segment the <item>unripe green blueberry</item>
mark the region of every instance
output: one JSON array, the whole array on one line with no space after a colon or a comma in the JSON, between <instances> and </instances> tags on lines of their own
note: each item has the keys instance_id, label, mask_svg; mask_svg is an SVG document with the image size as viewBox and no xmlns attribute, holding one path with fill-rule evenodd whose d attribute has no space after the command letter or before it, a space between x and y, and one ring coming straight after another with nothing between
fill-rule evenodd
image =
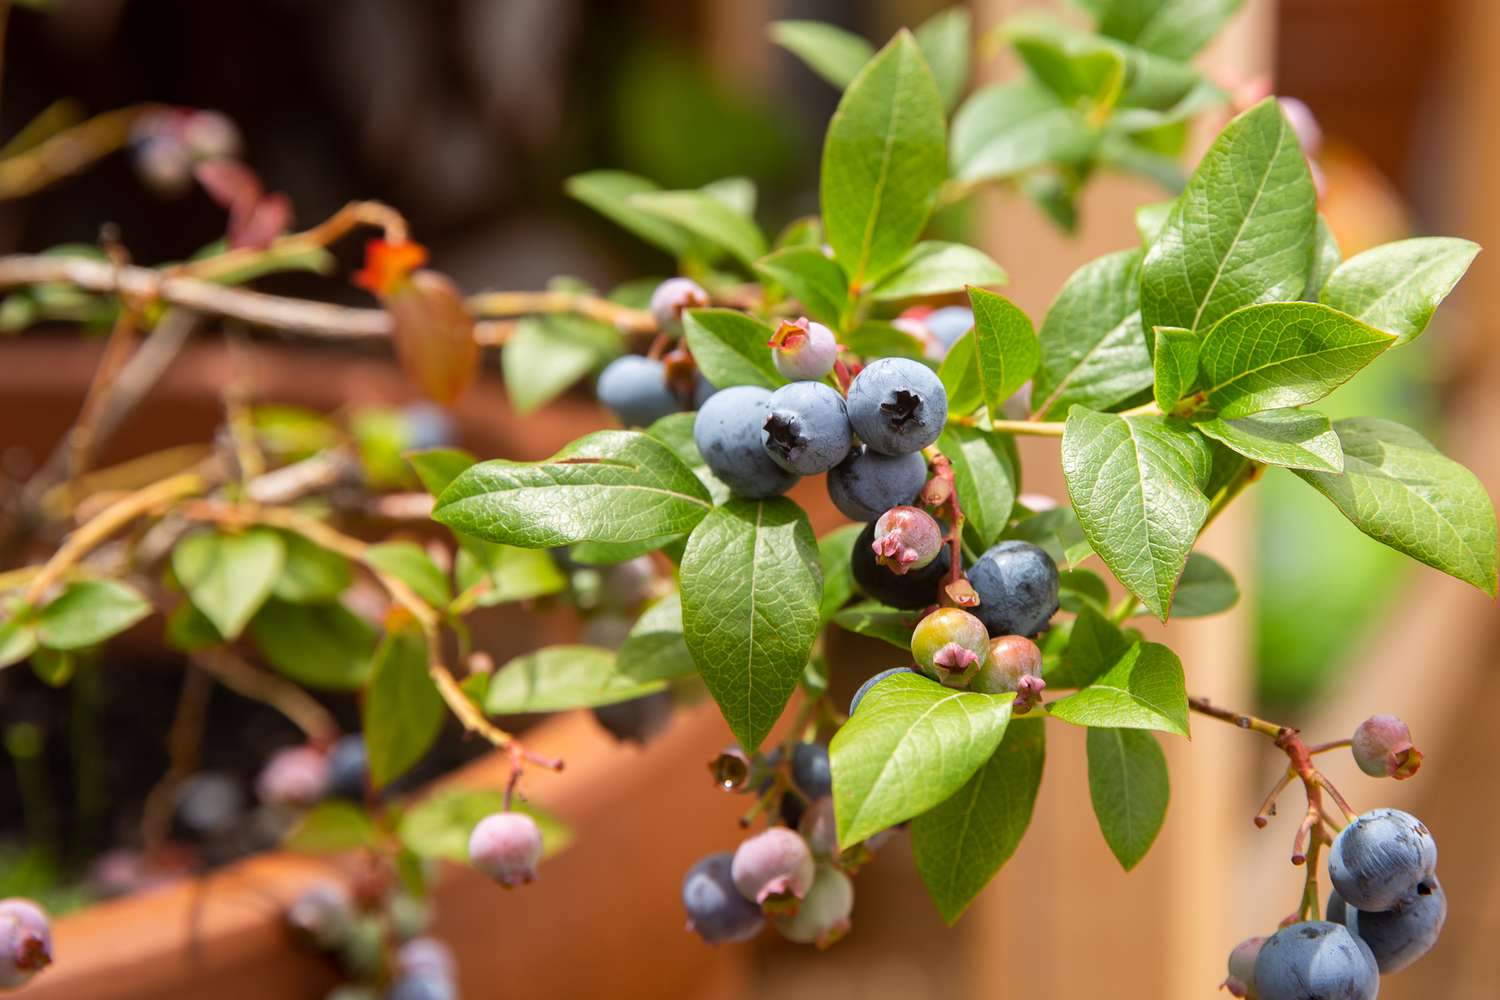
<instances>
[{"instance_id":1,"label":"unripe green blueberry","mask_svg":"<svg viewBox=\"0 0 1500 1000\"><path fill-rule=\"evenodd\" d=\"M785 377L792 380L817 380L826 377L834 368L838 352L838 346L835 336L827 326L804 318L782 321L769 342L775 367Z\"/></svg>"},{"instance_id":2,"label":"unripe green blueberry","mask_svg":"<svg viewBox=\"0 0 1500 1000\"><path fill-rule=\"evenodd\" d=\"M806 842L795 832L784 827L772 827L740 843L734 854L731 869L732 880L739 891L747 900L755 902L768 912L790 912L807 893L814 877L814 862Z\"/></svg>"},{"instance_id":3,"label":"unripe green blueberry","mask_svg":"<svg viewBox=\"0 0 1500 1000\"><path fill-rule=\"evenodd\" d=\"M469 858L474 867L505 887L510 888L531 882L537 877L537 868L543 852L542 834L534 819L525 813L508 811L492 814L480 820L471 831L468 847Z\"/></svg>"},{"instance_id":4,"label":"unripe green blueberry","mask_svg":"<svg viewBox=\"0 0 1500 1000\"><path fill-rule=\"evenodd\" d=\"M1008 635L994 638L990 643L988 659L970 683L970 689L987 694L1016 693L1014 708L1017 713L1027 711L1039 698L1046 685L1042 678L1043 658L1039 646L1032 640L1024 636Z\"/></svg>"},{"instance_id":5,"label":"unripe green blueberry","mask_svg":"<svg viewBox=\"0 0 1500 1000\"><path fill-rule=\"evenodd\" d=\"M923 510L913 506L897 506L886 511L875 523L875 536L871 546L878 564L899 575L928 566L936 559L943 546L943 531L937 521Z\"/></svg>"},{"instance_id":6,"label":"unripe green blueberry","mask_svg":"<svg viewBox=\"0 0 1500 1000\"><path fill-rule=\"evenodd\" d=\"M358 980L372 979L379 974L384 958L385 929L382 921L376 915L358 917L352 924L349 932L339 946L338 955L340 964L350 978Z\"/></svg>"},{"instance_id":7,"label":"unripe green blueberry","mask_svg":"<svg viewBox=\"0 0 1500 1000\"><path fill-rule=\"evenodd\" d=\"M1374 777L1391 777L1402 781L1415 774L1421 765L1423 755L1412 743L1410 731L1406 724L1395 715L1381 714L1367 719L1358 726L1352 737L1352 753L1361 770Z\"/></svg>"},{"instance_id":8,"label":"unripe green blueberry","mask_svg":"<svg viewBox=\"0 0 1500 1000\"><path fill-rule=\"evenodd\" d=\"M699 284L690 279L682 277L666 279L654 290L650 300L650 310L659 328L671 332L681 328L682 314L685 309L706 307L711 303L708 294Z\"/></svg>"},{"instance_id":9,"label":"unripe green blueberry","mask_svg":"<svg viewBox=\"0 0 1500 1000\"><path fill-rule=\"evenodd\" d=\"M911 646L913 656L920 670L929 677L951 687L965 687L981 668L989 656L989 636L979 619L965 611L955 608L939 608L921 620L913 631Z\"/></svg>"},{"instance_id":10,"label":"unripe green blueberry","mask_svg":"<svg viewBox=\"0 0 1500 1000\"><path fill-rule=\"evenodd\" d=\"M432 922L432 907L424 900L402 890L392 896L386 906L392 931L398 940L405 941L416 939L428 930Z\"/></svg>"},{"instance_id":11,"label":"unripe green blueberry","mask_svg":"<svg viewBox=\"0 0 1500 1000\"><path fill-rule=\"evenodd\" d=\"M1256 959L1266 939L1262 937L1252 937L1242 942L1233 949L1228 958L1228 974L1221 987L1235 997L1251 1000L1258 1000L1258 996L1254 983L1254 970Z\"/></svg>"},{"instance_id":12,"label":"unripe green blueberry","mask_svg":"<svg viewBox=\"0 0 1500 1000\"><path fill-rule=\"evenodd\" d=\"M314 884L298 896L287 909L285 919L294 936L309 946L325 952L339 948L349 935L354 921L353 904L347 891L340 884L327 882Z\"/></svg>"},{"instance_id":13,"label":"unripe green blueberry","mask_svg":"<svg viewBox=\"0 0 1500 1000\"><path fill-rule=\"evenodd\" d=\"M818 865L810 888L795 914L775 917L774 925L782 936L794 942L815 944L820 949L828 947L844 936L850 928L854 894L852 882L846 874L832 865L827 863Z\"/></svg>"},{"instance_id":14,"label":"unripe green blueberry","mask_svg":"<svg viewBox=\"0 0 1500 1000\"><path fill-rule=\"evenodd\" d=\"M1328 869L1330 881L1349 906L1362 910L1378 911L1392 908L1415 891L1419 884L1434 874L1437 860L1437 846L1429 830L1415 817L1401 810L1381 808L1363 814L1337 835L1329 852Z\"/></svg>"},{"instance_id":15,"label":"unripe green blueberry","mask_svg":"<svg viewBox=\"0 0 1500 1000\"><path fill-rule=\"evenodd\" d=\"M0 900L0 989L22 986L53 961L51 926L46 913L32 901L17 897Z\"/></svg>"}]
</instances>

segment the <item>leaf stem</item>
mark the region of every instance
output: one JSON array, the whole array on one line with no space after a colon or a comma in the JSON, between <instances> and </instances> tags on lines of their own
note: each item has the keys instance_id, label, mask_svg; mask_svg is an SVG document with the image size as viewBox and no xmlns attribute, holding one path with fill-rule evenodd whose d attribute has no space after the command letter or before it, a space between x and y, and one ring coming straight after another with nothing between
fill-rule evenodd
<instances>
[{"instance_id":1,"label":"leaf stem","mask_svg":"<svg viewBox=\"0 0 1500 1000\"><path fill-rule=\"evenodd\" d=\"M519 291L478 293L468 299L468 305L477 318L503 318L542 313L571 313L608 323L627 333L652 333L657 331L656 321L649 312L629 308L599 297L581 293L550 291L533 292Z\"/></svg>"},{"instance_id":2,"label":"leaf stem","mask_svg":"<svg viewBox=\"0 0 1500 1000\"><path fill-rule=\"evenodd\" d=\"M1062 422L1030 421L1023 420L989 420L989 427L992 431L1022 436L1034 436L1059 438L1063 436L1066 424ZM969 426L983 426L974 418L950 418L949 422Z\"/></svg>"}]
</instances>

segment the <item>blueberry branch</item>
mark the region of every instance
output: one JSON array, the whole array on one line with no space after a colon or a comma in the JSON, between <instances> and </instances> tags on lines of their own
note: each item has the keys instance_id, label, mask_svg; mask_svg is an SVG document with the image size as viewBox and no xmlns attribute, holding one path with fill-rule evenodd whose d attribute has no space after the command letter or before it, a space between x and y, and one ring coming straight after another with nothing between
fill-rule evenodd
<instances>
[{"instance_id":1,"label":"blueberry branch","mask_svg":"<svg viewBox=\"0 0 1500 1000\"><path fill-rule=\"evenodd\" d=\"M932 470L932 477L924 487L920 499L929 506L936 508L948 507L950 524L944 539L950 549L950 565L939 595L938 604L950 603L959 607L972 607L979 603L978 597L964 575L963 564L962 536L965 520L958 494L951 460L933 445L922 450Z\"/></svg>"}]
</instances>

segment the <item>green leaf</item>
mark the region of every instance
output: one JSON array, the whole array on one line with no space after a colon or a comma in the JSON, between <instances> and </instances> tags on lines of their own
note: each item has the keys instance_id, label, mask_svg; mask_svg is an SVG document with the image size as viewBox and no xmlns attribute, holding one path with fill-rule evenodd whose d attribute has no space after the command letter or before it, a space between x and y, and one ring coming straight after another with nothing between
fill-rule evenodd
<instances>
[{"instance_id":1,"label":"green leaf","mask_svg":"<svg viewBox=\"0 0 1500 1000\"><path fill-rule=\"evenodd\" d=\"M769 344L773 332L757 320L738 310L726 309L693 309L686 312L684 322L687 344L702 374L717 387L726 388L735 385L757 385L775 389L787 380L775 369Z\"/></svg>"},{"instance_id":2,"label":"green leaf","mask_svg":"<svg viewBox=\"0 0 1500 1000\"><path fill-rule=\"evenodd\" d=\"M1001 415L1005 401L1032 377L1040 360L1038 340L1030 319L1016 306L999 294L970 287L969 298L975 319L974 340L976 369L984 402L990 414Z\"/></svg>"},{"instance_id":3,"label":"green leaf","mask_svg":"<svg viewBox=\"0 0 1500 1000\"><path fill-rule=\"evenodd\" d=\"M37 647L37 631L35 621L15 613L9 620L0 623L0 668L10 666L31 656Z\"/></svg>"},{"instance_id":4,"label":"green leaf","mask_svg":"<svg viewBox=\"0 0 1500 1000\"><path fill-rule=\"evenodd\" d=\"M818 540L819 560L824 583L820 608L820 621L827 622L855 595L851 561L853 547L864 526L858 524L848 524L835 529Z\"/></svg>"},{"instance_id":5,"label":"green leaf","mask_svg":"<svg viewBox=\"0 0 1500 1000\"><path fill-rule=\"evenodd\" d=\"M1062 569L1072 569L1095 553L1085 536L1074 510L1066 505L1023 517L1008 529L1002 537L1025 540L1042 547Z\"/></svg>"},{"instance_id":6,"label":"green leaf","mask_svg":"<svg viewBox=\"0 0 1500 1000\"><path fill-rule=\"evenodd\" d=\"M362 703L363 734L368 757L370 781L377 790L389 784L422 759L440 733L446 714L442 697L429 674L427 644L421 631L413 626L387 633L375 653L371 678Z\"/></svg>"},{"instance_id":7,"label":"green leaf","mask_svg":"<svg viewBox=\"0 0 1500 1000\"><path fill-rule=\"evenodd\" d=\"M436 448L408 453L406 457L426 490L435 497L443 492L446 487L463 472L477 462L477 458L468 452L454 448Z\"/></svg>"},{"instance_id":8,"label":"green leaf","mask_svg":"<svg viewBox=\"0 0 1500 1000\"><path fill-rule=\"evenodd\" d=\"M460 536L461 548L455 560L455 578L463 592L482 585L484 589L473 598L478 606L485 607L557 593L567 588L567 580L549 552L539 549L523 549Z\"/></svg>"},{"instance_id":9,"label":"green leaf","mask_svg":"<svg viewBox=\"0 0 1500 1000\"><path fill-rule=\"evenodd\" d=\"M643 177L621 171L599 170L573 176L565 182L564 188L570 196L587 205L647 242L678 258L687 257L694 247L694 237L683 228L659 216L645 212L629 203L631 197L644 193L660 191L659 186Z\"/></svg>"},{"instance_id":10,"label":"green leaf","mask_svg":"<svg viewBox=\"0 0 1500 1000\"><path fill-rule=\"evenodd\" d=\"M1059 596L1060 604L1063 610L1078 613L1086 606L1090 605L1099 610L1107 609L1110 597L1108 586L1102 576L1089 569L1059 570L1060 585ZM1181 616L1179 608L1177 616Z\"/></svg>"},{"instance_id":11,"label":"green leaf","mask_svg":"<svg viewBox=\"0 0 1500 1000\"><path fill-rule=\"evenodd\" d=\"M49 648L44 646L35 650L30 659L30 665L34 674L47 685L56 688L64 687L73 678L77 664L77 655L75 651Z\"/></svg>"},{"instance_id":12,"label":"green leaf","mask_svg":"<svg viewBox=\"0 0 1500 1000\"><path fill-rule=\"evenodd\" d=\"M1344 455L1344 475L1302 471L1295 472L1331 500L1356 527L1374 539L1495 596L1497 563L1495 511L1482 483L1468 469L1441 454L1421 434L1394 422L1372 416L1338 421L1333 425Z\"/></svg>"},{"instance_id":13,"label":"green leaf","mask_svg":"<svg viewBox=\"0 0 1500 1000\"><path fill-rule=\"evenodd\" d=\"M1122 53L1099 37L1075 30L1043 14L1023 12L1005 24L1005 36L1033 76L1066 103L1081 103L1089 110L1108 111L1120 97L1126 78L1126 62Z\"/></svg>"},{"instance_id":14,"label":"green leaf","mask_svg":"<svg viewBox=\"0 0 1500 1000\"><path fill-rule=\"evenodd\" d=\"M414 543L398 541L370 545L366 550L364 560L368 565L403 582L432 608L443 608L452 597L448 578L422 547Z\"/></svg>"},{"instance_id":15,"label":"green leaf","mask_svg":"<svg viewBox=\"0 0 1500 1000\"><path fill-rule=\"evenodd\" d=\"M981 286L1003 285L1008 282L1008 277L1002 268L983 252L963 244L935 241L926 241L915 244L895 268L871 289L870 296L877 302L938 295L959 291L970 285Z\"/></svg>"},{"instance_id":16,"label":"green leaf","mask_svg":"<svg viewBox=\"0 0 1500 1000\"><path fill-rule=\"evenodd\" d=\"M333 690L352 690L361 688L369 677L376 636L371 626L337 602L314 605L293 604L273 598L266 602L250 623L250 633L264 659L280 672L298 683L311 688Z\"/></svg>"},{"instance_id":17,"label":"green leaf","mask_svg":"<svg viewBox=\"0 0 1500 1000\"><path fill-rule=\"evenodd\" d=\"M664 683L659 680L642 680L628 676L617 670L615 653L598 647L582 645L560 645L544 647L511 660L492 676L484 705L486 713L493 715L547 712L611 704L639 697L663 689Z\"/></svg>"},{"instance_id":18,"label":"green leaf","mask_svg":"<svg viewBox=\"0 0 1500 1000\"><path fill-rule=\"evenodd\" d=\"M1084 535L1116 577L1163 621L1168 616L1175 584L1207 515L1208 501L1200 490L1209 476L1211 456L1206 442L1188 426L1171 418L1101 414L1076 405L1068 415L1062 447L1064 477Z\"/></svg>"},{"instance_id":19,"label":"green leaf","mask_svg":"<svg viewBox=\"0 0 1500 1000\"><path fill-rule=\"evenodd\" d=\"M909 653L913 628L920 616L913 612L894 609L877 603L860 603L840 610L834 614L832 620L838 626L853 633L881 640Z\"/></svg>"},{"instance_id":20,"label":"green leaf","mask_svg":"<svg viewBox=\"0 0 1500 1000\"><path fill-rule=\"evenodd\" d=\"M1230 122L1208 150L1173 209L1158 239L1148 250L1141 271L1141 312L1145 330L1167 325L1202 332L1234 310L1255 303L1295 299L1303 292L1312 265L1316 223L1316 195L1298 139L1274 98L1267 98Z\"/></svg>"},{"instance_id":21,"label":"green leaf","mask_svg":"<svg viewBox=\"0 0 1500 1000\"><path fill-rule=\"evenodd\" d=\"M1325 305L1301 302L1277 302L1245 307L1224 317L1204 335L1199 352L1200 377L1208 404L1228 419L1261 411L1299 406L1321 399L1356 374L1394 343L1393 337Z\"/></svg>"},{"instance_id":22,"label":"green leaf","mask_svg":"<svg viewBox=\"0 0 1500 1000\"><path fill-rule=\"evenodd\" d=\"M950 689L916 674L897 674L868 691L858 710L830 741L830 758L839 844L846 849L876 833L926 812L955 794L997 749L1010 719L1013 695L987 695Z\"/></svg>"},{"instance_id":23,"label":"green leaf","mask_svg":"<svg viewBox=\"0 0 1500 1000\"><path fill-rule=\"evenodd\" d=\"M1098 28L1101 33L1170 59L1185 61L1205 45L1239 7L1242 0L1104 0Z\"/></svg>"},{"instance_id":24,"label":"green leaf","mask_svg":"<svg viewBox=\"0 0 1500 1000\"><path fill-rule=\"evenodd\" d=\"M954 795L930 810L916 817L911 826L912 848L918 871L945 922L954 924L975 897L1009 859L1019 845L1030 823L1045 759L1045 722L1040 719L1017 718L1011 721L997 750Z\"/></svg>"},{"instance_id":25,"label":"green leaf","mask_svg":"<svg viewBox=\"0 0 1500 1000\"><path fill-rule=\"evenodd\" d=\"M497 789L451 789L434 793L411 807L400 819L398 837L408 849L425 858L445 860L459 864L468 864L468 840L473 828L482 818L505 810L504 793ZM516 800L511 803L511 810L532 816L542 832L544 857L549 857L566 848L573 836L559 820L534 805Z\"/></svg>"},{"instance_id":26,"label":"green leaf","mask_svg":"<svg viewBox=\"0 0 1500 1000\"><path fill-rule=\"evenodd\" d=\"M1091 800L1106 842L1125 870L1131 870L1147 853L1164 821L1169 799L1169 781L1165 757L1156 738L1149 733L1130 729L1090 728L1086 740Z\"/></svg>"},{"instance_id":27,"label":"green leaf","mask_svg":"<svg viewBox=\"0 0 1500 1000\"><path fill-rule=\"evenodd\" d=\"M1093 606L1085 606L1079 611L1056 667L1045 673L1045 679L1052 688L1085 688L1100 678L1130 650L1132 644L1120 628L1107 618L1103 612Z\"/></svg>"},{"instance_id":28,"label":"green leaf","mask_svg":"<svg viewBox=\"0 0 1500 1000\"><path fill-rule=\"evenodd\" d=\"M1331 276L1342 262L1342 255L1336 239L1321 212L1317 219L1313 265L1302 298L1307 301L1318 301L1321 293Z\"/></svg>"},{"instance_id":29,"label":"green leaf","mask_svg":"<svg viewBox=\"0 0 1500 1000\"><path fill-rule=\"evenodd\" d=\"M270 594L284 563L284 548L279 534L268 529L253 528L238 534L212 530L191 534L180 540L172 550L171 561L173 571L192 601L212 622L225 639L231 640L237 637Z\"/></svg>"},{"instance_id":30,"label":"green leaf","mask_svg":"<svg viewBox=\"0 0 1500 1000\"><path fill-rule=\"evenodd\" d=\"M978 428L954 424L945 428L937 445L952 463L956 486L967 520L985 547L994 544L1006 529L1014 506L1017 486L1016 462L1010 438Z\"/></svg>"},{"instance_id":31,"label":"green leaf","mask_svg":"<svg viewBox=\"0 0 1500 1000\"><path fill-rule=\"evenodd\" d=\"M452 528L490 541L530 548L556 547L586 540L623 543L667 536L691 530L712 506L703 484L666 446L643 433L601 430L574 441L549 459L538 463L520 463L498 460L479 463L462 473L438 498L433 517Z\"/></svg>"},{"instance_id":32,"label":"green leaf","mask_svg":"<svg viewBox=\"0 0 1500 1000\"><path fill-rule=\"evenodd\" d=\"M788 499L757 501L734 499L710 513L690 535L682 561L681 590L686 642L704 680L734 734L748 751L758 747L782 712L806 663L818 628L822 586L816 543L805 513Z\"/></svg>"},{"instance_id":33,"label":"green leaf","mask_svg":"<svg viewBox=\"0 0 1500 1000\"><path fill-rule=\"evenodd\" d=\"M1031 80L982 87L969 97L954 117L950 150L951 168L955 179L966 182L1006 179L1043 164L1079 164L1091 157L1098 143L1098 134L1078 111L1062 103L1054 94Z\"/></svg>"},{"instance_id":34,"label":"green leaf","mask_svg":"<svg viewBox=\"0 0 1500 1000\"><path fill-rule=\"evenodd\" d=\"M294 852L310 854L338 854L365 848L377 848L380 843L379 833L364 810L354 803L337 799L332 799L316 805L303 816L282 841L285 848Z\"/></svg>"},{"instance_id":35,"label":"green leaf","mask_svg":"<svg viewBox=\"0 0 1500 1000\"><path fill-rule=\"evenodd\" d=\"M765 238L752 218L735 210L722 199L705 190L641 192L627 197L626 204L630 208L677 225L727 253L748 269L753 269L755 261L767 252Z\"/></svg>"},{"instance_id":36,"label":"green leaf","mask_svg":"<svg viewBox=\"0 0 1500 1000\"><path fill-rule=\"evenodd\" d=\"M1220 613L1230 608L1238 601L1239 593L1236 583L1227 569L1211 557L1195 551L1190 556L1178 584L1172 612L1176 618L1202 617Z\"/></svg>"},{"instance_id":37,"label":"green leaf","mask_svg":"<svg viewBox=\"0 0 1500 1000\"><path fill-rule=\"evenodd\" d=\"M1319 301L1396 336L1396 345L1412 341L1424 331L1436 309L1466 272L1481 248L1474 242L1456 238L1416 238L1389 243L1363 252L1338 265L1321 290Z\"/></svg>"},{"instance_id":38,"label":"green leaf","mask_svg":"<svg viewBox=\"0 0 1500 1000\"><path fill-rule=\"evenodd\" d=\"M828 128L822 159L821 204L827 239L854 289L861 289L880 278L900 261L925 226L946 173L945 122L940 94L912 33L903 30L861 70L844 94Z\"/></svg>"},{"instance_id":39,"label":"green leaf","mask_svg":"<svg viewBox=\"0 0 1500 1000\"><path fill-rule=\"evenodd\" d=\"M847 284L842 269L818 247L793 246L772 253L756 262L756 270L764 279L781 285L801 303L807 316L837 328L847 293ZM770 338L768 333L762 344Z\"/></svg>"},{"instance_id":40,"label":"green leaf","mask_svg":"<svg viewBox=\"0 0 1500 1000\"><path fill-rule=\"evenodd\" d=\"M928 344L909 331L896 326L889 321L865 320L854 330L841 336L840 341L849 352L865 358L873 358L898 356L931 363L927 355ZM954 406L950 394L950 407Z\"/></svg>"},{"instance_id":41,"label":"green leaf","mask_svg":"<svg viewBox=\"0 0 1500 1000\"><path fill-rule=\"evenodd\" d=\"M1050 308L1040 330L1040 360L1033 387L1033 410L1043 418L1056 419L1076 404L1103 410L1133 397L1152 385L1152 363L1141 324L1139 298L1140 250L1130 250L1102 256L1078 269L1068 280Z\"/></svg>"},{"instance_id":42,"label":"green leaf","mask_svg":"<svg viewBox=\"0 0 1500 1000\"><path fill-rule=\"evenodd\" d=\"M1321 413L1297 409L1268 410L1237 419L1214 418L1195 424L1199 431L1236 452L1257 462L1291 468L1338 473L1343 470L1343 456L1329 419Z\"/></svg>"},{"instance_id":43,"label":"green leaf","mask_svg":"<svg viewBox=\"0 0 1500 1000\"><path fill-rule=\"evenodd\" d=\"M915 38L933 75L945 109L951 111L957 103L970 79L973 46L971 14L965 6L954 6L931 16L916 29Z\"/></svg>"},{"instance_id":44,"label":"green leaf","mask_svg":"<svg viewBox=\"0 0 1500 1000\"><path fill-rule=\"evenodd\" d=\"M795 55L826 81L841 90L846 89L874 54L874 47L862 37L833 25L809 20L779 20L771 23L768 32L772 41Z\"/></svg>"},{"instance_id":45,"label":"green leaf","mask_svg":"<svg viewBox=\"0 0 1500 1000\"><path fill-rule=\"evenodd\" d=\"M278 532L284 552L283 567L273 583L272 594L280 599L297 603L318 603L334 599L352 583L352 567L346 558L318 545L299 534L292 532Z\"/></svg>"},{"instance_id":46,"label":"green leaf","mask_svg":"<svg viewBox=\"0 0 1500 1000\"><path fill-rule=\"evenodd\" d=\"M611 325L572 315L528 316L520 320L501 351L501 366L508 400L518 413L527 414L548 403L587 375L621 354L624 348L623 336Z\"/></svg>"},{"instance_id":47,"label":"green leaf","mask_svg":"<svg viewBox=\"0 0 1500 1000\"><path fill-rule=\"evenodd\" d=\"M1153 395L1158 408L1166 413L1171 413L1183 396L1192 386L1197 376L1199 337L1190 331L1172 327L1157 327L1155 331L1154 372Z\"/></svg>"},{"instance_id":48,"label":"green leaf","mask_svg":"<svg viewBox=\"0 0 1500 1000\"><path fill-rule=\"evenodd\" d=\"M191 653L221 645L224 641L213 624L188 600L182 600L167 617L164 639L169 647L184 652Z\"/></svg>"},{"instance_id":49,"label":"green leaf","mask_svg":"<svg viewBox=\"0 0 1500 1000\"><path fill-rule=\"evenodd\" d=\"M684 639L680 595L673 593L654 603L641 614L617 653L616 668L619 674L638 682L644 682L693 675L697 669Z\"/></svg>"},{"instance_id":50,"label":"green leaf","mask_svg":"<svg viewBox=\"0 0 1500 1000\"><path fill-rule=\"evenodd\" d=\"M980 380L976 346L977 332L971 329L954 342L940 364L938 374L947 394L950 415L965 415L978 410L984 403L982 384Z\"/></svg>"},{"instance_id":51,"label":"green leaf","mask_svg":"<svg viewBox=\"0 0 1500 1000\"><path fill-rule=\"evenodd\" d=\"M1049 705L1049 715L1079 726L1158 730L1188 737L1188 705L1180 659L1167 647L1158 643L1138 642L1133 644L1102 675L1080 690Z\"/></svg>"},{"instance_id":52,"label":"green leaf","mask_svg":"<svg viewBox=\"0 0 1500 1000\"><path fill-rule=\"evenodd\" d=\"M151 613L151 606L148 600L134 588L117 580L78 580L68 584L60 594L39 611L36 621L36 639L42 646L57 650L72 650L92 646L127 629Z\"/></svg>"},{"instance_id":53,"label":"green leaf","mask_svg":"<svg viewBox=\"0 0 1500 1000\"><path fill-rule=\"evenodd\" d=\"M1175 198L1143 205L1135 210L1135 223L1143 248L1149 248L1158 238L1174 208Z\"/></svg>"}]
</instances>

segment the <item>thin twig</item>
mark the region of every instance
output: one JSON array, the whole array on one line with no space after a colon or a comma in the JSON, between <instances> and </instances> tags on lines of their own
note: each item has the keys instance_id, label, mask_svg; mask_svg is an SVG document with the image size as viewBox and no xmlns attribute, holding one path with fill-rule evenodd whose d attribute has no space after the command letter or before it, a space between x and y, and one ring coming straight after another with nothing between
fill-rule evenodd
<instances>
[{"instance_id":1,"label":"thin twig","mask_svg":"<svg viewBox=\"0 0 1500 1000\"><path fill-rule=\"evenodd\" d=\"M543 313L572 313L609 323L626 333L653 333L658 329L651 312L629 308L599 297L580 293L548 291L538 292L505 292L481 293L470 297L467 303L476 317L495 319Z\"/></svg>"},{"instance_id":2,"label":"thin twig","mask_svg":"<svg viewBox=\"0 0 1500 1000\"><path fill-rule=\"evenodd\" d=\"M25 152L0 160L0 200L19 198L37 192L64 178L82 170L103 157L125 146L129 140L132 125L141 114L158 109L158 105L142 104L102 113L57 133Z\"/></svg>"},{"instance_id":3,"label":"thin twig","mask_svg":"<svg viewBox=\"0 0 1500 1000\"><path fill-rule=\"evenodd\" d=\"M323 746L331 745L341 733L338 724L327 710L301 687L273 673L255 667L228 648L216 647L197 652L191 656L192 663L201 671L237 694L272 707L301 729L311 744Z\"/></svg>"},{"instance_id":4,"label":"thin twig","mask_svg":"<svg viewBox=\"0 0 1500 1000\"><path fill-rule=\"evenodd\" d=\"M198 670L189 670L184 675L175 716L166 739L169 762L168 769L150 790L144 803L141 828L144 854L149 865L164 845L169 835L177 791L184 780L198 769L209 701L213 690L212 679Z\"/></svg>"}]
</instances>

